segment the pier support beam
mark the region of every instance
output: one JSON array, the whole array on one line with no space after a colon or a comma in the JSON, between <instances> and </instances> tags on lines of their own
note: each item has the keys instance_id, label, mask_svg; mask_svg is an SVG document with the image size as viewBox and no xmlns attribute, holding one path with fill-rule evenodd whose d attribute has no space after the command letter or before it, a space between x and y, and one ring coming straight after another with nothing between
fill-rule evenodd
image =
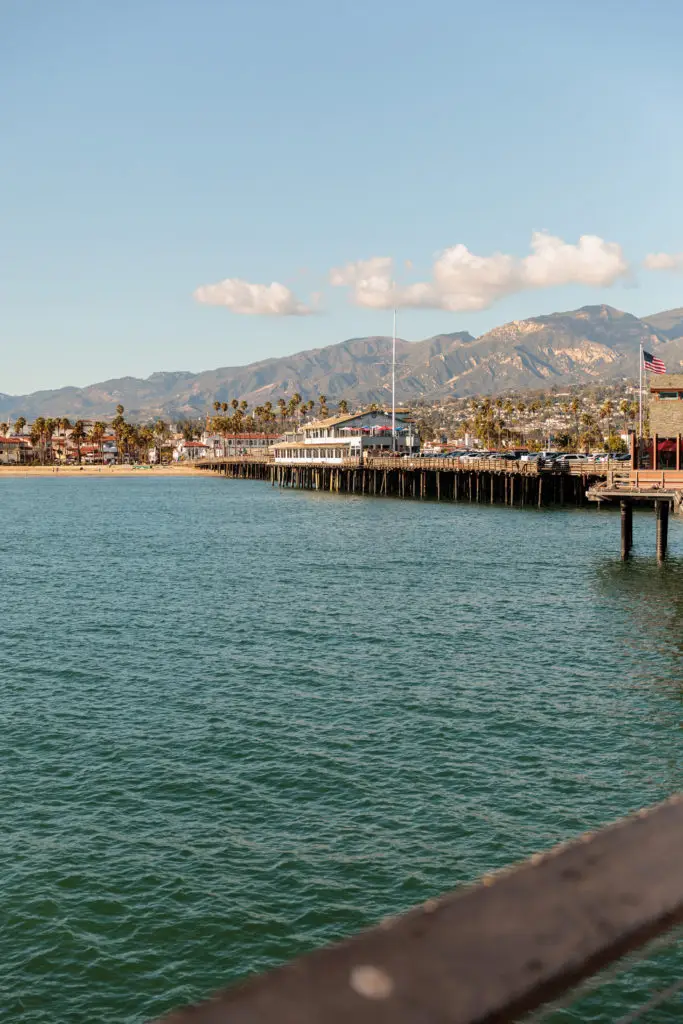
<instances>
[{"instance_id":1,"label":"pier support beam","mask_svg":"<svg viewBox=\"0 0 683 1024\"><path fill-rule=\"evenodd\" d=\"M668 500L656 500L656 541L657 559L659 563L665 560L667 548L668 534L669 503Z\"/></svg>"},{"instance_id":2,"label":"pier support beam","mask_svg":"<svg viewBox=\"0 0 683 1024\"><path fill-rule=\"evenodd\" d=\"M631 502L623 500L620 502L621 516L621 556L622 560L627 560L630 554L632 546L632 517L633 507Z\"/></svg>"}]
</instances>

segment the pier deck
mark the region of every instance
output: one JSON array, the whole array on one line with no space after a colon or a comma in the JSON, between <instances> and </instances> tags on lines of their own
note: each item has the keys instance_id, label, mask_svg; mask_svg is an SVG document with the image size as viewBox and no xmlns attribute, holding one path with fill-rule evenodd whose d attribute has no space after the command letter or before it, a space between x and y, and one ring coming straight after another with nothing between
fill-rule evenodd
<instances>
[{"instance_id":1,"label":"pier deck","mask_svg":"<svg viewBox=\"0 0 683 1024\"><path fill-rule=\"evenodd\" d=\"M634 506L653 505L656 513L656 548L658 561L662 562L666 556L668 540L668 522L670 509L679 514L683 511L683 470L647 470L633 469L613 474L608 480L597 482L587 490L586 498L599 504L619 501L621 511L621 556L624 561L629 558L633 542L632 514Z\"/></svg>"},{"instance_id":2,"label":"pier deck","mask_svg":"<svg viewBox=\"0 0 683 1024\"><path fill-rule=\"evenodd\" d=\"M539 467L534 463L488 459L477 460L373 457L344 460L336 463L308 460L277 461L265 456L244 456L199 460L199 468L232 478L265 480L276 486L379 496L526 506L581 505L586 503L588 489L596 484L609 481L611 472L605 463L588 462L560 467Z\"/></svg>"}]
</instances>

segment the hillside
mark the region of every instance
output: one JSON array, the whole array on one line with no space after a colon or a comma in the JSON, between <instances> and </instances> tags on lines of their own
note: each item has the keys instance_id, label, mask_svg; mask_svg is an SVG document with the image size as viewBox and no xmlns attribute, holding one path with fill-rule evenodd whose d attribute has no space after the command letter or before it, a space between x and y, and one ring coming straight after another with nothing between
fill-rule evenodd
<instances>
[{"instance_id":1,"label":"hillside","mask_svg":"<svg viewBox=\"0 0 683 1024\"><path fill-rule=\"evenodd\" d=\"M641 318L647 323L653 327L661 334L672 340L683 338L683 308L677 308Z\"/></svg>"},{"instance_id":2,"label":"hillside","mask_svg":"<svg viewBox=\"0 0 683 1024\"><path fill-rule=\"evenodd\" d=\"M604 305L506 323L475 339L466 332L443 334L417 342L397 341L397 398L401 401L487 393L637 377L639 344L655 350L671 370L683 366L683 335L676 333L683 324L683 310L674 310L642 319ZM347 340L338 344L243 366L221 368L194 374L189 372L158 372L143 380L132 377L113 379L82 388L65 388L19 396L0 395L0 416L33 418L37 415L100 418L111 417L120 402L131 418L190 417L206 414L214 400L245 399L252 407L298 391L305 400L324 393L331 402L344 398L351 404L388 401L391 391L391 338L370 337Z\"/></svg>"}]
</instances>

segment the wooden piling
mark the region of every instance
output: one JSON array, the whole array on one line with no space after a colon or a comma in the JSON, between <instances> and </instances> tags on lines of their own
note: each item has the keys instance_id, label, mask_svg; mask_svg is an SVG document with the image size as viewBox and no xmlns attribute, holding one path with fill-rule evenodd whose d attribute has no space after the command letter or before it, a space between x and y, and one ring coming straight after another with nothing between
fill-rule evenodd
<instances>
[{"instance_id":1,"label":"wooden piling","mask_svg":"<svg viewBox=\"0 0 683 1024\"><path fill-rule=\"evenodd\" d=\"M632 546L632 513L633 507L631 502L623 500L620 502L621 520L621 557L623 561L628 560Z\"/></svg>"},{"instance_id":2,"label":"wooden piling","mask_svg":"<svg viewBox=\"0 0 683 1024\"><path fill-rule=\"evenodd\" d=\"M656 549L658 562L663 562L666 557L667 550L668 534L669 500L657 500L655 504L656 510Z\"/></svg>"}]
</instances>

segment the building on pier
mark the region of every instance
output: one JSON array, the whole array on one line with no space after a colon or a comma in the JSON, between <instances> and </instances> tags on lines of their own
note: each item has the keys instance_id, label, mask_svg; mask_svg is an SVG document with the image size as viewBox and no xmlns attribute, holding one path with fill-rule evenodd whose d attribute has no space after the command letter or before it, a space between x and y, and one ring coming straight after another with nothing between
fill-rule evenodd
<instances>
[{"instance_id":1,"label":"building on pier","mask_svg":"<svg viewBox=\"0 0 683 1024\"><path fill-rule=\"evenodd\" d=\"M683 416L683 373L658 375L649 388L649 410L651 441L646 442L646 460L652 469L663 470L681 470L683 466L682 458Z\"/></svg>"},{"instance_id":2,"label":"building on pier","mask_svg":"<svg viewBox=\"0 0 683 1024\"><path fill-rule=\"evenodd\" d=\"M321 462L339 465L347 459L361 459L364 454L373 455L385 454L395 449L400 454L416 454L420 449L420 440L414 423L410 420L408 410L395 410L395 428L392 432L392 414L378 410L369 410L336 416L306 424L295 432L286 434L284 438L273 445L275 463L288 464L304 464L308 462Z\"/></svg>"},{"instance_id":3,"label":"building on pier","mask_svg":"<svg viewBox=\"0 0 683 1024\"><path fill-rule=\"evenodd\" d=\"M214 457L231 457L250 454L254 455L267 453L275 442L281 439L282 434L259 432L247 432L228 434L222 434L205 431L202 435L202 440L211 450Z\"/></svg>"}]
</instances>

